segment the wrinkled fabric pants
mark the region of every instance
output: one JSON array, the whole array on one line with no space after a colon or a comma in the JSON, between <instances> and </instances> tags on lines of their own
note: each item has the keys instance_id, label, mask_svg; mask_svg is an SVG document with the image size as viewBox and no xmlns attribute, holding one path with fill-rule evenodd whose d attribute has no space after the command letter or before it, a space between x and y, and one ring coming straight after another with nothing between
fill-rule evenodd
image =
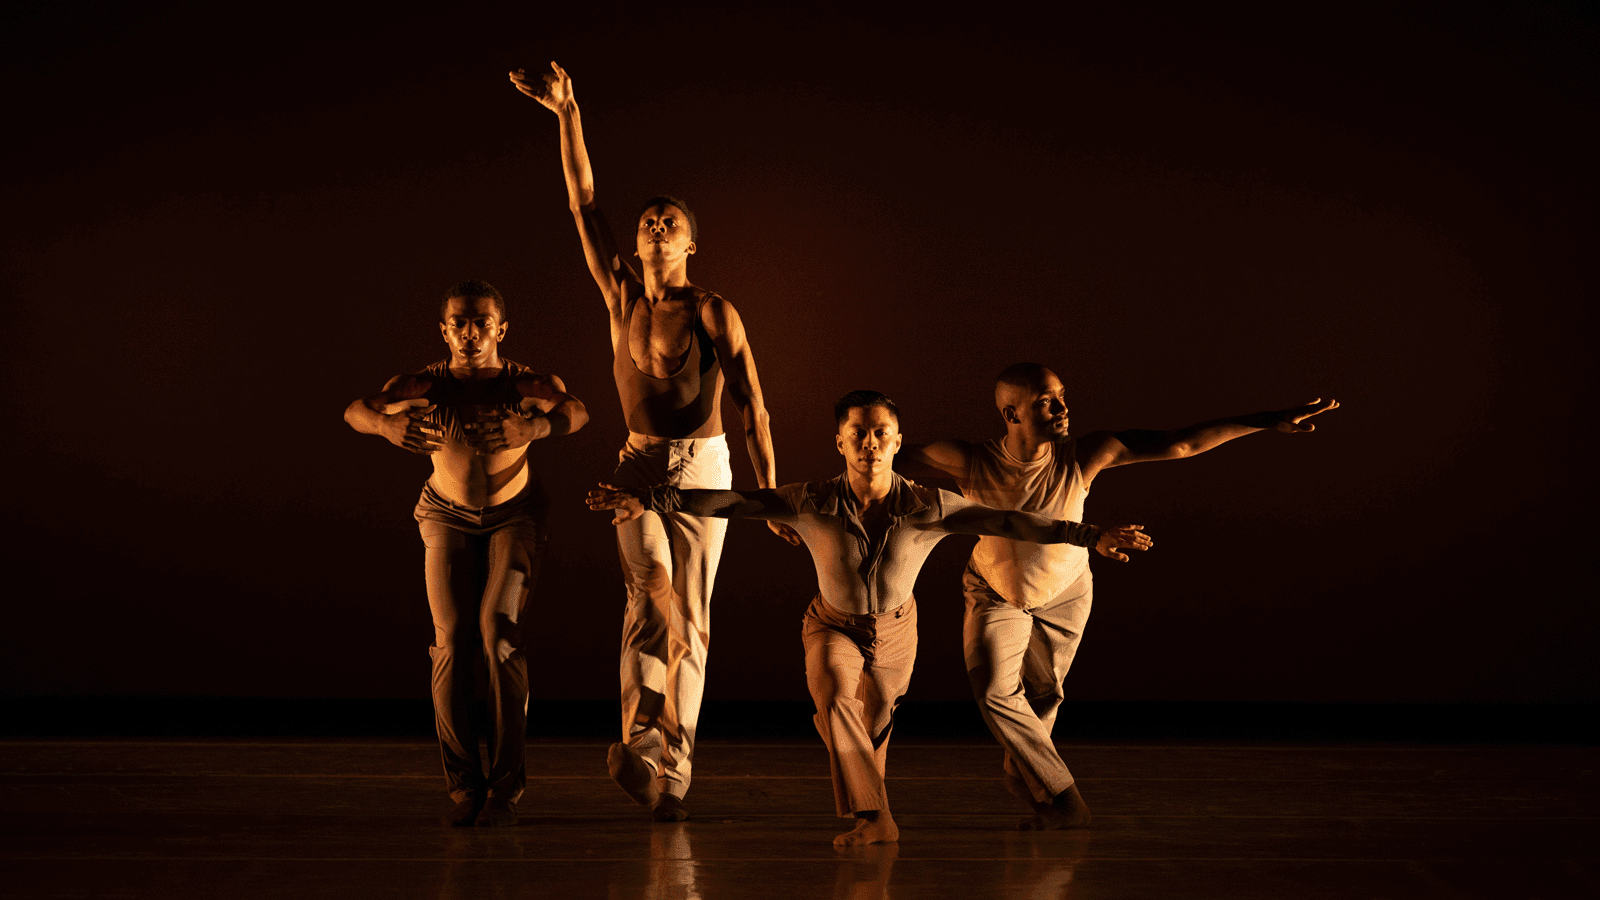
<instances>
[{"instance_id":1,"label":"wrinkled fabric pants","mask_svg":"<svg viewBox=\"0 0 1600 900\"><path fill-rule=\"evenodd\" d=\"M963 578L966 607L964 619L964 653L969 676L983 719L1005 752L1004 773L1009 788L1036 803L1047 803L1075 782L1052 741L1053 725L1064 696L1062 683L1073 660L1091 609L1092 579L1088 570L1057 597L1038 607L1022 610L1003 600L969 563Z\"/></svg>"},{"instance_id":2,"label":"wrinkled fabric pants","mask_svg":"<svg viewBox=\"0 0 1600 900\"><path fill-rule=\"evenodd\" d=\"M709 641L709 604L728 520L649 512L616 528L627 596L623 627L620 668L623 741L655 765L661 791L682 798L690 785L694 739L703 692ZM631 434L619 457L613 484L626 489L644 489L665 483L684 488L730 489L732 481L726 437L668 440Z\"/></svg>"},{"instance_id":3,"label":"wrinkled fabric pants","mask_svg":"<svg viewBox=\"0 0 1600 900\"><path fill-rule=\"evenodd\" d=\"M435 635L432 647L432 695L447 787L453 801L494 797L518 802L526 782L525 743L529 688L523 645L523 615L545 542L546 502L535 481L522 495L494 507L478 508L454 504L426 485L415 511L425 549L425 576ZM484 774L473 716L479 678L486 672L493 731L488 737L489 769Z\"/></svg>"},{"instance_id":4,"label":"wrinkled fabric pants","mask_svg":"<svg viewBox=\"0 0 1600 900\"><path fill-rule=\"evenodd\" d=\"M819 594L803 617L802 635L805 651L807 682L817 711L813 721L829 752L831 777L839 817L852 817L855 813L889 808L885 786L887 750L896 708L909 686L917 649L917 611L914 597L886 614L850 615L834 610Z\"/></svg>"}]
</instances>

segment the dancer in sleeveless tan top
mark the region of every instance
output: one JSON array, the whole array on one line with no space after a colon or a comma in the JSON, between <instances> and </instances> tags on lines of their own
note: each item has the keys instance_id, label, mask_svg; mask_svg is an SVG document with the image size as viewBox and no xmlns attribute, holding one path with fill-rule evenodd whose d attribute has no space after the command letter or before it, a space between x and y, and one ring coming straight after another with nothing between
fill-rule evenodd
<instances>
[{"instance_id":1,"label":"dancer in sleeveless tan top","mask_svg":"<svg viewBox=\"0 0 1600 900\"><path fill-rule=\"evenodd\" d=\"M737 310L720 296L688 282L687 258L697 251L697 224L684 203L664 195L645 202L634 237L642 278L619 256L613 234L596 204L593 177L571 79L553 62L552 73L539 78L514 71L511 83L559 116L563 168L569 199L591 273L602 292L609 315L614 376L629 432L613 482L642 488L661 483L697 488L729 488L732 476L719 406L724 380L743 418L746 443L760 489L776 486L775 456L754 358ZM652 808L656 821L681 821L690 815L682 800L690 784L693 746L703 688L709 638L709 604L727 521L653 511L617 529L627 591L621 663L623 741L611 746L607 761L613 779L636 801ZM770 522L771 529L792 543L800 541L792 529Z\"/></svg>"},{"instance_id":2,"label":"dancer in sleeveless tan top","mask_svg":"<svg viewBox=\"0 0 1600 900\"><path fill-rule=\"evenodd\" d=\"M357 431L381 436L403 449L429 456L434 468L415 510L424 545L427 592L435 630L432 684L437 730L449 794L457 805L442 819L449 825L505 826L517 822L515 808L526 783L524 746L529 691L522 618L545 541L546 498L537 475L528 467L527 450L530 441L579 430L588 419L583 404L565 391L562 380L499 357L499 346L509 327L501 294L486 282L468 280L449 289L442 305L440 331L451 351L449 358L414 374L394 376L380 393L349 404L344 418ZM472 713L478 671L486 665L494 726L487 774L483 771Z\"/></svg>"},{"instance_id":3,"label":"dancer in sleeveless tan top","mask_svg":"<svg viewBox=\"0 0 1600 900\"><path fill-rule=\"evenodd\" d=\"M1091 818L1073 777L1054 746L1051 734L1063 698L1062 685L1089 616L1092 594L1088 549L1058 544L1041 544L980 537L963 578L966 601L964 644L969 677L986 723L1005 751L1004 780L1009 790L1035 810L1017 826L1024 831L1088 826ZM1105 469L1140 462L1186 458L1247 434L1272 428L1289 433L1310 432L1316 427L1304 420L1338 406L1337 400L1316 401L1301 407L1207 422L1174 431L1096 432L1076 441L1070 437L1064 386L1052 370L1025 362L1005 369L999 377L994 398L1006 426L1006 437L975 445L953 439L906 449L902 458L954 478L966 497L992 507L1023 510L1061 519L1081 520L1090 484ZM1125 563L1129 558L1112 547L1096 546L1098 553Z\"/></svg>"}]
</instances>

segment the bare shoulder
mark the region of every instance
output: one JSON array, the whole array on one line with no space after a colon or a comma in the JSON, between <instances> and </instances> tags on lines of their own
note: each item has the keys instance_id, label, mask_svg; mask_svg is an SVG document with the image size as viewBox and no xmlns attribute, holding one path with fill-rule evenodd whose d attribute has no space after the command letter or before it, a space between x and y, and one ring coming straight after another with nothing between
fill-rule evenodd
<instances>
[{"instance_id":1,"label":"bare shoulder","mask_svg":"<svg viewBox=\"0 0 1600 900\"><path fill-rule=\"evenodd\" d=\"M742 334L742 321L734 305L723 296L715 292L699 288L695 288L700 320L702 324L713 337L717 337L738 332Z\"/></svg>"},{"instance_id":2,"label":"bare shoulder","mask_svg":"<svg viewBox=\"0 0 1600 900\"><path fill-rule=\"evenodd\" d=\"M423 396L432 385L434 379L426 370L419 372L395 375L386 382L383 390L384 394L395 399L413 399Z\"/></svg>"},{"instance_id":3,"label":"bare shoulder","mask_svg":"<svg viewBox=\"0 0 1600 900\"><path fill-rule=\"evenodd\" d=\"M526 397L547 397L556 392L565 392L565 385L560 377L552 373L548 373L524 367L517 376L514 383L519 394Z\"/></svg>"}]
</instances>

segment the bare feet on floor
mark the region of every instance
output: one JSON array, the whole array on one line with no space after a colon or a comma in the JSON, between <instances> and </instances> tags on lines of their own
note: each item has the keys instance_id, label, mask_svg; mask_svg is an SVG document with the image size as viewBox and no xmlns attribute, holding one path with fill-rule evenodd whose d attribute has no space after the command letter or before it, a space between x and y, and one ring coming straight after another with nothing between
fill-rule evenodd
<instances>
[{"instance_id":1,"label":"bare feet on floor","mask_svg":"<svg viewBox=\"0 0 1600 900\"><path fill-rule=\"evenodd\" d=\"M475 821L476 827L508 827L516 824L518 820L514 805L503 798L491 797L484 804Z\"/></svg>"},{"instance_id":2,"label":"bare feet on floor","mask_svg":"<svg viewBox=\"0 0 1600 900\"><path fill-rule=\"evenodd\" d=\"M647 807L654 807L660 795L656 782L656 774L651 764L636 751L621 742L610 745L607 757L609 776L636 802Z\"/></svg>"},{"instance_id":3,"label":"bare feet on floor","mask_svg":"<svg viewBox=\"0 0 1600 900\"><path fill-rule=\"evenodd\" d=\"M1050 804L1036 804L1036 815L1022 820L1016 828L1023 831L1041 831L1088 827L1090 823L1090 813L1074 783L1055 797Z\"/></svg>"},{"instance_id":4,"label":"bare feet on floor","mask_svg":"<svg viewBox=\"0 0 1600 900\"><path fill-rule=\"evenodd\" d=\"M469 798L458 803L448 812L443 815L440 820L442 825L453 827L468 827L473 826L485 802L483 798Z\"/></svg>"},{"instance_id":5,"label":"bare feet on floor","mask_svg":"<svg viewBox=\"0 0 1600 900\"><path fill-rule=\"evenodd\" d=\"M839 848L881 843L890 843L898 841L898 829L888 809L857 813L856 827L851 831L835 837L833 841L834 846Z\"/></svg>"},{"instance_id":6,"label":"bare feet on floor","mask_svg":"<svg viewBox=\"0 0 1600 900\"><path fill-rule=\"evenodd\" d=\"M652 809L652 819L657 822L680 822L690 819L690 813L680 798L668 793L662 792L659 796Z\"/></svg>"}]
</instances>

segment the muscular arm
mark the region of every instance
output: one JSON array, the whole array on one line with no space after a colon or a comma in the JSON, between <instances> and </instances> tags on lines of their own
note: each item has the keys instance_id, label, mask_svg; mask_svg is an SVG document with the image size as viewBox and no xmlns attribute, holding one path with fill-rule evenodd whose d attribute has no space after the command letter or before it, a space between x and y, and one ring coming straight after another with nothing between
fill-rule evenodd
<instances>
[{"instance_id":1,"label":"muscular arm","mask_svg":"<svg viewBox=\"0 0 1600 900\"><path fill-rule=\"evenodd\" d=\"M427 420L426 415L433 407L423 397L431 383L428 379L410 375L397 375L389 380L381 393L353 401L344 411L344 420L359 433L379 435L399 447L415 453L434 453L443 447L443 434L437 425Z\"/></svg>"},{"instance_id":2,"label":"muscular arm","mask_svg":"<svg viewBox=\"0 0 1600 900\"><path fill-rule=\"evenodd\" d=\"M1311 432L1316 426L1305 421L1311 417L1338 407L1338 401L1319 399L1303 406L1214 420L1171 431L1130 430L1118 432L1099 432L1087 436L1079 442L1079 462L1086 480L1091 480L1102 469L1134 463L1187 458L1210 450L1238 437L1273 428L1286 433Z\"/></svg>"},{"instance_id":3,"label":"muscular arm","mask_svg":"<svg viewBox=\"0 0 1600 900\"><path fill-rule=\"evenodd\" d=\"M583 245L586 261L592 276L601 290L615 327L620 325L621 307L629 282L638 283L638 278L624 263L617 251L614 234L596 204L593 173L584 140L580 113L573 92L572 80L556 63L551 62L552 74L544 75L541 82L521 70L511 73L510 80L516 88L556 114L559 120L562 163L571 211Z\"/></svg>"},{"instance_id":4,"label":"muscular arm","mask_svg":"<svg viewBox=\"0 0 1600 900\"><path fill-rule=\"evenodd\" d=\"M904 446L896 456L894 467L896 471L911 477L932 473L952 478L964 489L968 482L971 467L972 445L968 442L956 440L940 440L929 444Z\"/></svg>"},{"instance_id":5,"label":"muscular arm","mask_svg":"<svg viewBox=\"0 0 1600 900\"><path fill-rule=\"evenodd\" d=\"M753 353L746 336L740 316L732 305L720 297L713 295L702 305L701 314L702 322L714 344L727 380L728 389L742 417L748 454L755 469L758 486L762 488L776 487L775 456L770 430L770 420L763 398Z\"/></svg>"},{"instance_id":6,"label":"muscular arm","mask_svg":"<svg viewBox=\"0 0 1600 900\"><path fill-rule=\"evenodd\" d=\"M994 509L942 490L939 494L943 515L937 529L954 534L970 534L991 536L1034 543L1064 543L1094 548L1102 529L1088 524L1058 520L1023 511Z\"/></svg>"},{"instance_id":7,"label":"muscular arm","mask_svg":"<svg viewBox=\"0 0 1600 900\"><path fill-rule=\"evenodd\" d=\"M581 429L589 420L585 405L577 398L566 392L564 383L558 376L541 374L519 379L518 390L523 396L522 407L526 415L536 410L543 414L528 420L533 423L543 423L535 427L535 434L529 439L534 440L554 435L569 434Z\"/></svg>"},{"instance_id":8,"label":"muscular arm","mask_svg":"<svg viewBox=\"0 0 1600 900\"><path fill-rule=\"evenodd\" d=\"M537 373L521 376L515 385L520 396L520 415L503 411L481 415L477 421L466 424L467 442L478 454L485 455L526 446L533 441L578 430L588 421L586 409L580 400L565 392L564 385L557 376Z\"/></svg>"},{"instance_id":9,"label":"muscular arm","mask_svg":"<svg viewBox=\"0 0 1600 900\"><path fill-rule=\"evenodd\" d=\"M586 504L593 510L617 510L613 523L618 524L637 518L647 510L659 513L678 512L700 517L765 519L770 523L796 515L795 485L782 490L762 489L747 491L704 489L682 489L669 485L659 485L639 493L603 483L595 490L590 490Z\"/></svg>"}]
</instances>

